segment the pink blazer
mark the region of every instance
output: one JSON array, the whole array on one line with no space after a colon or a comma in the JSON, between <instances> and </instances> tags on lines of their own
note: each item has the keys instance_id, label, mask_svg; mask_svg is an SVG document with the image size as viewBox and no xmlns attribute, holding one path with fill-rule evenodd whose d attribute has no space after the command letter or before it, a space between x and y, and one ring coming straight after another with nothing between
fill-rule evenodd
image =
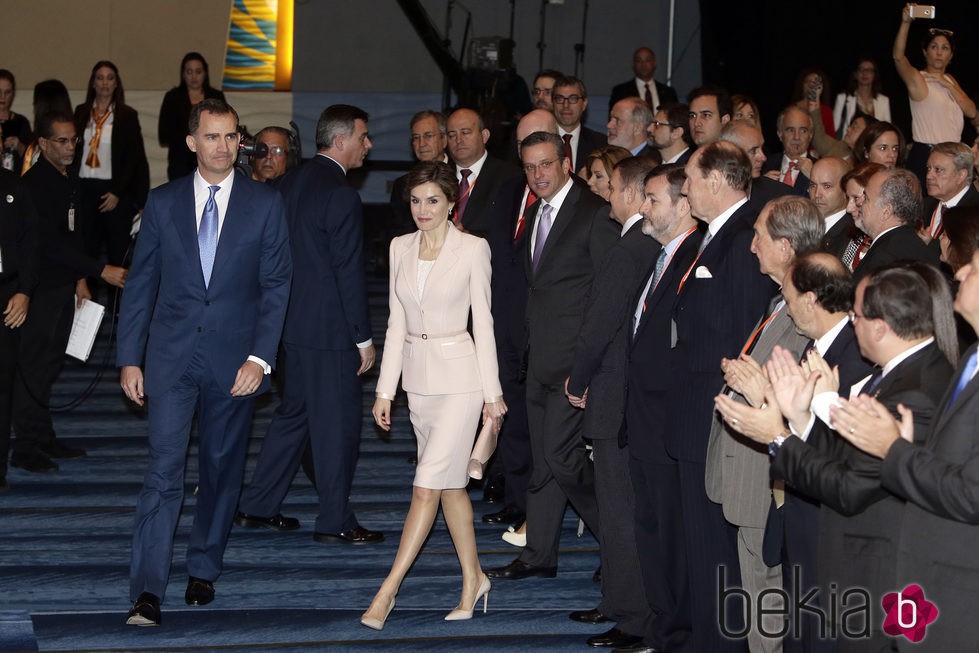
<instances>
[{"instance_id":1,"label":"pink blazer","mask_svg":"<svg viewBox=\"0 0 979 653\"><path fill-rule=\"evenodd\" d=\"M422 297L418 297L417 276L421 231L395 238L390 246L390 314L377 387L378 397L391 398L395 396L399 375L406 392L427 395L452 394L482 391L486 403L502 399L491 312L491 282L490 248L485 240L450 227L444 244L427 279ZM471 307L473 336L466 331Z\"/></svg>"}]
</instances>

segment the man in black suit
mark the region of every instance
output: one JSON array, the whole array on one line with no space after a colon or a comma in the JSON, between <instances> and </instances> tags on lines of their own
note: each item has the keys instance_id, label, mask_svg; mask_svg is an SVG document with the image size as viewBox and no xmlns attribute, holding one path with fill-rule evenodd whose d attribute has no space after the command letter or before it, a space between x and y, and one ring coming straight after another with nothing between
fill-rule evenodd
<instances>
[{"instance_id":1,"label":"man in black suit","mask_svg":"<svg viewBox=\"0 0 979 653\"><path fill-rule=\"evenodd\" d=\"M572 171L577 171L584 163L585 158L592 152L608 144L606 136L584 126L581 121L588 104L586 87L580 79L571 76L558 79L554 86L551 98L554 106L554 113L559 129L558 133L566 143L566 150L570 150Z\"/></svg>"},{"instance_id":2,"label":"man in black suit","mask_svg":"<svg viewBox=\"0 0 979 653\"><path fill-rule=\"evenodd\" d=\"M361 386L359 377L373 365L375 357L367 298L363 244L363 211L358 193L346 183L346 171L361 166L371 146L365 112L349 105L332 105L323 111L316 126L317 156L284 180L280 187L285 201L293 265L292 287L283 330L280 363L283 376L283 396L267 432L250 485L242 495L235 521L240 526L269 528L282 531L299 528L299 521L281 514L281 506L294 477L307 442L312 448L319 508L313 537L318 541L360 544L383 541L383 535L360 526L348 501L359 449L361 426Z\"/></svg>"},{"instance_id":3,"label":"man in black suit","mask_svg":"<svg viewBox=\"0 0 979 653\"><path fill-rule=\"evenodd\" d=\"M492 227L492 203L503 182L518 175L518 170L499 160L489 156L485 147L490 135L480 115L471 109L462 108L452 112L447 121L447 132L449 155L455 167L460 184L460 191L453 222L475 236L487 237Z\"/></svg>"},{"instance_id":4,"label":"man in black suit","mask_svg":"<svg viewBox=\"0 0 979 653\"><path fill-rule=\"evenodd\" d=\"M923 226L922 232L929 243L937 238L942 229L942 216L947 209L957 206L979 207L979 193L971 182L974 168L974 157L971 149L962 143L945 142L934 145L927 161L925 182L928 197L923 202L922 220Z\"/></svg>"},{"instance_id":5,"label":"man in black suit","mask_svg":"<svg viewBox=\"0 0 979 653\"><path fill-rule=\"evenodd\" d=\"M422 110L413 115L410 122L410 142L415 159L420 162L437 160L449 162L445 151L447 144L447 119L443 113L432 110ZM409 205L404 196L407 173L394 180L390 200L392 218L385 244L389 244L392 238L415 230L415 224L411 216Z\"/></svg>"},{"instance_id":6,"label":"man in black suit","mask_svg":"<svg viewBox=\"0 0 979 653\"><path fill-rule=\"evenodd\" d=\"M812 127L813 121L809 114L795 106L789 106L778 114L776 132L784 150L769 157L762 172L768 178L782 183L790 187L792 194L807 196L809 188L809 174L811 174L812 160L807 157L813 131Z\"/></svg>"},{"instance_id":7,"label":"man in black suit","mask_svg":"<svg viewBox=\"0 0 979 653\"><path fill-rule=\"evenodd\" d=\"M691 138L696 146L701 147L710 143L718 138L724 125L732 119L733 113L733 106L731 97L727 90L722 87L711 85L707 85L696 88L688 94L687 101L689 105L689 128Z\"/></svg>"},{"instance_id":8,"label":"man in black suit","mask_svg":"<svg viewBox=\"0 0 979 653\"><path fill-rule=\"evenodd\" d=\"M73 458L86 455L84 450L67 446L56 438L49 407L52 388L63 366L76 305L92 297L86 277L99 277L111 285L122 288L127 275L127 269L112 265L102 265L86 254L81 230L82 220L78 213L79 182L76 167L73 163L77 141L74 119L68 114L50 113L45 116L38 130L38 146L42 155L21 180L37 211L40 258L38 262L38 280L31 298L30 311L20 330L19 360L31 363L21 367L14 380L13 403L13 424L15 436L10 465L32 472L45 472L59 469L53 458Z\"/></svg>"},{"instance_id":9,"label":"man in black suit","mask_svg":"<svg viewBox=\"0 0 979 653\"><path fill-rule=\"evenodd\" d=\"M842 182L843 176L852 169L852 165L846 160L835 157L824 157L813 163L809 188L809 196L816 206L825 222L825 231L822 246L823 250L841 258L849 244L854 226L853 218L846 211L847 199Z\"/></svg>"},{"instance_id":10,"label":"man in black suit","mask_svg":"<svg viewBox=\"0 0 979 653\"><path fill-rule=\"evenodd\" d=\"M920 260L938 266L938 253L926 246L916 233L915 226L920 217L922 203L919 183L916 176L904 169L895 168L877 172L870 178L865 189L865 197L861 210L861 219L856 225L873 240L870 247L854 271L854 278L858 281L877 269L898 260Z\"/></svg>"},{"instance_id":11,"label":"man in black suit","mask_svg":"<svg viewBox=\"0 0 979 653\"><path fill-rule=\"evenodd\" d=\"M975 543L979 534L976 498L979 494L976 471L978 461L975 424L979 421L979 381L975 376L977 353L975 344L962 358L938 404L938 408L922 446L915 446L917 415L902 410L900 424L880 405L869 413L861 406L845 406L834 414L842 435L863 450L882 460L881 477L884 488L907 501L900 519L896 589L913 582L921 586L927 598L940 607L941 615L938 622L928 626L925 639L917 645L899 641L900 650L969 651L979 639L979 626L970 596L974 594L979 567L975 554ZM979 253L974 253L970 262L957 272L957 279L961 282L954 303L955 309L975 329L979 329Z\"/></svg>"},{"instance_id":12,"label":"man in black suit","mask_svg":"<svg viewBox=\"0 0 979 653\"><path fill-rule=\"evenodd\" d=\"M598 266L619 235L608 215L608 206L595 195L575 184L560 136L537 131L521 141L521 155L529 186L541 200L530 209L535 218L527 227L530 232L526 261L529 283L527 311L528 338L527 401L534 467L528 492L528 518L527 545L518 558L505 567L485 570L490 579L518 579L532 576L555 577L562 519L568 500L598 539L600 534L594 488L594 474L581 436L582 412L569 405L563 389L573 364L576 339L583 317L585 302Z\"/></svg>"},{"instance_id":13,"label":"man in black suit","mask_svg":"<svg viewBox=\"0 0 979 653\"><path fill-rule=\"evenodd\" d=\"M686 163L692 152L690 148L691 142L689 135L689 105L674 102L662 105L658 108L653 120L646 129L647 143L652 147L658 150L664 164L678 163L682 165Z\"/></svg>"},{"instance_id":14,"label":"man in black suit","mask_svg":"<svg viewBox=\"0 0 979 653\"><path fill-rule=\"evenodd\" d=\"M696 150L686 165L687 180L684 187L693 215L707 224L707 233L701 245L702 251L681 277L673 313L673 346L666 364L671 383L667 401L670 408L663 434L667 451L678 462L686 548L691 561L689 576L695 650L740 649L744 641L733 641L721 635L718 608L718 574L728 588L740 585L736 541L737 529L725 521L720 506L709 501L704 486L706 451L713 413L713 398L723 383L722 358L735 358L775 291L773 283L760 272L757 258L750 251L755 214L746 197L751 177L751 162L741 148L721 140ZM741 615L728 612L725 627L732 633L743 629Z\"/></svg>"},{"instance_id":15,"label":"man in black suit","mask_svg":"<svg viewBox=\"0 0 979 653\"><path fill-rule=\"evenodd\" d=\"M31 297L37 283L38 261L38 220L32 200L17 175L3 169L0 173L0 195L5 199L0 204L0 305L3 323L0 327L0 492L7 489L6 473L10 443L14 379L17 373L20 330L27 318Z\"/></svg>"},{"instance_id":16,"label":"man in black suit","mask_svg":"<svg viewBox=\"0 0 979 653\"><path fill-rule=\"evenodd\" d=\"M627 97L616 103L612 108L607 126L608 132L608 144L622 147L630 151L633 156L642 156L653 157L658 164L660 158L659 151L648 145L646 137L646 130L653 120L653 112L640 99L633 97Z\"/></svg>"},{"instance_id":17,"label":"man in black suit","mask_svg":"<svg viewBox=\"0 0 979 653\"><path fill-rule=\"evenodd\" d=\"M628 97L639 97L646 105L653 112L660 104L677 101L677 95L675 89L654 80L657 63L655 54L649 47L640 47L635 52L633 58L633 69L635 77L633 79L614 86L611 92L609 103L609 111L619 101Z\"/></svg>"},{"instance_id":18,"label":"man in black suit","mask_svg":"<svg viewBox=\"0 0 979 653\"><path fill-rule=\"evenodd\" d=\"M670 354L673 304L679 282L697 254L702 235L691 213L688 200L680 193L687 177L682 167L676 164L656 168L647 175L644 188L645 200L641 208L644 232L662 245L656 263L633 300L632 332L628 352L625 415L620 439L628 445L630 474L635 494L634 528L645 595L654 618L649 621L643 640L648 650L681 650L691 635L688 573L681 502L677 500L681 491L677 460L666 451L664 427L670 407L667 397L673 380L661 371Z\"/></svg>"},{"instance_id":19,"label":"man in black suit","mask_svg":"<svg viewBox=\"0 0 979 653\"><path fill-rule=\"evenodd\" d=\"M644 201L644 179L654 165L640 157L630 157L617 163L610 179L611 218L621 225L621 237L609 250L595 276L575 348L574 365L567 382L567 394L572 406L584 408L584 435L592 441L598 511L602 526L600 544L603 598L596 610L615 625L611 630L588 640L588 645L618 647L638 644L648 629L647 622L651 617L642 584L634 581L640 571L634 529L634 493L630 478L628 447L619 447L618 436L623 422L626 386L626 356L631 335L636 294L653 266L660 247L642 231L642 215L638 212Z\"/></svg>"},{"instance_id":20,"label":"man in black suit","mask_svg":"<svg viewBox=\"0 0 979 653\"><path fill-rule=\"evenodd\" d=\"M527 226L532 215L529 211L539 198L530 190L525 176L517 176L503 183L494 203L494 216L489 240L492 254L492 295L498 299L491 307L493 317L501 384L508 412L500 431L495 459L502 467L504 479L504 505L501 510L483 515L482 520L487 523L511 524L515 527L525 520L527 505L527 492L532 466L529 429L527 421L525 356L527 341L526 311L528 287L525 261L527 244L530 240ZM558 127L553 113L535 108L521 119L516 128L517 151L521 141L535 131L558 134Z\"/></svg>"},{"instance_id":21,"label":"man in black suit","mask_svg":"<svg viewBox=\"0 0 979 653\"><path fill-rule=\"evenodd\" d=\"M769 367L778 406L788 420L791 431L775 437L771 446L773 478L782 480L825 505L820 523L819 574L824 593L830 585L866 588L877 600L896 586L895 564L902 501L880 486L880 461L863 453L839 437L842 427L830 416L839 393L821 391L814 396L814 386L789 356L780 356L782 371ZM940 405L941 394L953 372L948 355L955 342L950 297L938 270L918 263L927 279L916 269L888 266L858 282L852 315L855 333L862 354L880 368L850 387L850 396L865 395L876 397L894 416L899 403L915 411L916 441L922 445L930 421ZM873 641L880 646L888 641L877 620L872 620Z\"/></svg>"}]
</instances>

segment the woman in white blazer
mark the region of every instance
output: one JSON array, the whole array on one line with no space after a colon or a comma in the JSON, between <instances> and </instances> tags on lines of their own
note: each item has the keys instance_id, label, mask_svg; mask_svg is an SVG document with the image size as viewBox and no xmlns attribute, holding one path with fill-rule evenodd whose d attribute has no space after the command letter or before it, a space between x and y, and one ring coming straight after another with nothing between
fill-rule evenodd
<instances>
[{"instance_id":1,"label":"woman in white blazer","mask_svg":"<svg viewBox=\"0 0 979 653\"><path fill-rule=\"evenodd\" d=\"M875 61L865 58L859 60L848 81L846 92L837 95L833 112L834 124L838 138L842 139L848 127L854 118L860 115L870 116L879 121L890 122L891 116L889 98L881 92L881 86Z\"/></svg>"},{"instance_id":2,"label":"woman in white blazer","mask_svg":"<svg viewBox=\"0 0 979 653\"><path fill-rule=\"evenodd\" d=\"M390 412L399 377L408 396L410 417L418 443L418 458L411 503L394 564L360 623L380 631L394 605L398 589L426 539L441 505L462 568L463 588L459 605L446 616L446 620L470 619L477 601L488 594L491 586L478 561L471 504L466 489L468 480L467 467L480 417L498 427L506 411L499 380L490 303L490 248L485 240L462 232L448 221L458 197L458 185L453 168L441 162L422 162L409 173L405 191L418 231L393 239L390 250L390 314L373 413L376 422L383 430L390 430ZM473 337L466 329L471 310Z\"/></svg>"}]
</instances>

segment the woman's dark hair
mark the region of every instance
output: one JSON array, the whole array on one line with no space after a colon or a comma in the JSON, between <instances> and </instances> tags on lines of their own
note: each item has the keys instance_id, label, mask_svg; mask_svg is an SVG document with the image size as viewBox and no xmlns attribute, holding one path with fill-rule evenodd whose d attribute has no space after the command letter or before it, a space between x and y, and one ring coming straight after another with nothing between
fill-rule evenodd
<instances>
[{"instance_id":1,"label":"woman's dark hair","mask_svg":"<svg viewBox=\"0 0 979 653\"><path fill-rule=\"evenodd\" d=\"M103 60L98 62L93 66L88 83L85 104L91 106L95 97L95 91L94 87L95 79L98 70L102 68L108 68L112 70L116 77L116 85L112 99L112 103L118 105L125 104L124 91L123 84L117 66L109 60Z\"/></svg>"},{"instance_id":2,"label":"woman's dark hair","mask_svg":"<svg viewBox=\"0 0 979 653\"><path fill-rule=\"evenodd\" d=\"M872 97L875 98L881 93L881 85L879 71L875 60L868 57L859 58L855 67L849 76L846 89L847 95L855 95L858 85L858 70L861 65L868 62L874 66L874 79L871 86Z\"/></svg>"},{"instance_id":3,"label":"woman's dark hair","mask_svg":"<svg viewBox=\"0 0 979 653\"><path fill-rule=\"evenodd\" d=\"M186 82L184 78L184 70L188 62L193 61L200 61L202 65L204 73L204 80L202 90L206 91L211 89L209 74L209 67L205 58L198 52L193 51L185 54L181 61L180 68L180 78L179 87L186 90Z\"/></svg>"},{"instance_id":4,"label":"woman's dark hair","mask_svg":"<svg viewBox=\"0 0 979 653\"><path fill-rule=\"evenodd\" d=\"M821 77L823 88L819 100L820 104L828 105L832 102L831 95L830 82L826 74L819 67L807 67L802 70L797 77L794 84L792 96L790 102L798 102L806 99L806 94L804 86L805 78L811 74L815 74Z\"/></svg>"},{"instance_id":5,"label":"woman's dark hair","mask_svg":"<svg viewBox=\"0 0 979 653\"><path fill-rule=\"evenodd\" d=\"M946 30L938 28L930 28L925 33L921 42L921 47L922 51L927 50L928 46L938 37L945 37L954 56L956 50L956 42L954 37L954 33L950 30Z\"/></svg>"},{"instance_id":6,"label":"woman's dark hair","mask_svg":"<svg viewBox=\"0 0 979 653\"><path fill-rule=\"evenodd\" d=\"M49 79L37 83L34 87L33 94L33 107L34 119L33 124L36 133L41 121L41 117L50 112L61 112L71 114L72 108L69 94L67 88L59 79Z\"/></svg>"},{"instance_id":7,"label":"woman's dark hair","mask_svg":"<svg viewBox=\"0 0 979 653\"><path fill-rule=\"evenodd\" d=\"M448 202L456 204L459 194L459 184L453 167L441 161L425 161L417 164L408 173L405 184L404 199L410 202L410 193L414 188L427 183L435 183L444 194Z\"/></svg>"},{"instance_id":8,"label":"woman's dark hair","mask_svg":"<svg viewBox=\"0 0 979 653\"><path fill-rule=\"evenodd\" d=\"M979 248L979 208L973 207L956 206L948 209L942 216L941 224L949 243L947 254L947 262L954 272L970 262L974 252Z\"/></svg>"},{"instance_id":9,"label":"woman's dark hair","mask_svg":"<svg viewBox=\"0 0 979 653\"><path fill-rule=\"evenodd\" d=\"M869 162L861 162L841 177L841 187L845 192L847 183L851 180L856 181L861 187L866 188L871 177L879 171L884 170L884 166L880 164Z\"/></svg>"},{"instance_id":10,"label":"woman's dark hair","mask_svg":"<svg viewBox=\"0 0 979 653\"><path fill-rule=\"evenodd\" d=\"M861 163L869 162L869 152L874 143L883 135L889 132L893 132L897 134L899 148L897 161L895 167L902 167L906 156L906 141L904 135L898 127L889 122L883 121L877 121L868 125L861 134L854 146L854 158L856 162Z\"/></svg>"},{"instance_id":11,"label":"woman's dark hair","mask_svg":"<svg viewBox=\"0 0 979 653\"><path fill-rule=\"evenodd\" d=\"M16 82L15 77L12 72L6 69L0 69L0 79L4 79L10 82L12 90L16 91Z\"/></svg>"}]
</instances>

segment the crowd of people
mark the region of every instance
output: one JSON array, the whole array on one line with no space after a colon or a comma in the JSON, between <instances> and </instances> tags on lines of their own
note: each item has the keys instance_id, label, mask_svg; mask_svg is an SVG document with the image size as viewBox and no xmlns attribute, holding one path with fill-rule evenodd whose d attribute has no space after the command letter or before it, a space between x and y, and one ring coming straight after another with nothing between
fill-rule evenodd
<instances>
[{"instance_id":1,"label":"crowd of people","mask_svg":"<svg viewBox=\"0 0 979 653\"><path fill-rule=\"evenodd\" d=\"M976 106L946 70L956 46L949 30L929 29L922 43L925 69L913 69L905 53L914 6L904 8L892 55L913 110L911 140L893 123L873 59L861 59L834 104L823 71L807 69L775 121L781 151L767 155L757 103L713 84L692 89L681 104L674 89L655 81L656 56L645 46L633 54L633 79L612 88L606 135L582 125L589 98L584 81L549 69L533 79L533 109L521 117L515 131L517 167L486 152L490 132L476 109L419 110L408 125L417 166L392 184L388 323L372 415L379 429L390 430L403 388L418 449L411 502L394 562L360 623L380 631L441 507L463 571L461 599L445 620L468 620L496 582L557 576L563 519L568 503L599 542L601 601L568 617L606 628L586 644L624 651L785 651L973 650L979 637L969 606L979 584L974 552L978 525L976 331L979 326L979 209L974 150L960 141L964 120L977 120ZM149 464L137 505L132 554L129 625L158 625L169 575L191 420L198 417L200 472L196 514L187 553L187 605L211 603L232 523L287 532L301 525L280 510L301 463L320 496L313 537L319 542L366 545L386 539L357 520L349 500L361 434L361 378L376 362L365 279L363 206L345 177L372 149L367 113L350 105L327 106L316 125L316 156L301 164L291 131L274 125L260 131L250 178L235 172L240 137L237 114L210 85L204 58L190 52L161 110L159 140L170 148L169 183L150 191L138 119L125 103L117 66L102 60L93 68L86 101L71 114L55 101L36 119L33 137L8 109L14 76L0 70L0 126L22 176L0 173L2 338L1 487L13 414L13 466L37 472L58 468L52 458L85 455L57 441L47 408L76 302L91 296L90 279L122 288L117 362L126 397L149 410ZM484 515L520 553L504 567L481 566L467 485L492 473L505 479L502 509ZM282 384L281 397L248 487L241 491L255 395L268 390L273 366ZM130 265L128 232L137 214L141 225Z\"/></svg>"}]
</instances>

